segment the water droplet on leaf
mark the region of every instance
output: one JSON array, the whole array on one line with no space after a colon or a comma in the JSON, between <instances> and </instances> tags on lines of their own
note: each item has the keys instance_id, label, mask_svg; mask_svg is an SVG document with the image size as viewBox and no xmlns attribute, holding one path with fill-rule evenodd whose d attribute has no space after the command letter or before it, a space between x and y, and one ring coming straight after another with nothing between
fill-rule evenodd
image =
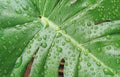
<instances>
[{"instance_id":1,"label":"water droplet on leaf","mask_svg":"<svg viewBox=\"0 0 120 77\"><path fill-rule=\"evenodd\" d=\"M16 13L18 14L22 14L22 11L20 9L16 9Z\"/></svg>"},{"instance_id":2,"label":"water droplet on leaf","mask_svg":"<svg viewBox=\"0 0 120 77\"><path fill-rule=\"evenodd\" d=\"M105 48L108 50L111 50L111 46L109 46Z\"/></svg>"},{"instance_id":3,"label":"water droplet on leaf","mask_svg":"<svg viewBox=\"0 0 120 77\"><path fill-rule=\"evenodd\" d=\"M62 52L62 48L60 47L58 47L57 50L58 52Z\"/></svg>"},{"instance_id":4,"label":"water droplet on leaf","mask_svg":"<svg viewBox=\"0 0 120 77\"><path fill-rule=\"evenodd\" d=\"M77 0L71 0L70 4L73 4L77 2Z\"/></svg>"},{"instance_id":5,"label":"water droplet on leaf","mask_svg":"<svg viewBox=\"0 0 120 77\"><path fill-rule=\"evenodd\" d=\"M43 38L39 38L38 41L41 41L42 39Z\"/></svg>"},{"instance_id":6,"label":"water droplet on leaf","mask_svg":"<svg viewBox=\"0 0 120 77\"><path fill-rule=\"evenodd\" d=\"M87 66L90 67L91 65L91 63L87 63Z\"/></svg>"},{"instance_id":7,"label":"water droplet on leaf","mask_svg":"<svg viewBox=\"0 0 120 77\"><path fill-rule=\"evenodd\" d=\"M106 68L103 69L103 70L106 75L114 75L114 73L110 70Z\"/></svg>"},{"instance_id":8,"label":"water droplet on leaf","mask_svg":"<svg viewBox=\"0 0 120 77\"><path fill-rule=\"evenodd\" d=\"M56 27L57 32L58 31L61 30L61 27Z\"/></svg>"},{"instance_id":9,"label":"water droplet on leaf","mask_svg":"<svg viewBox=\"0 0 120 77\"><path fill-rule=\"evenodd\" d=\"M62 34L61 33L57 33L56 36L58 38L62 36Z\"/></svg>"},{"instance_id":10,"label":"water droplet on leaf","mask_svg":"<svg viewBox=\"0 0 120 77\"><path fill-rule=\"evenodd\" d=\"M46 43L42 43L41 45L44 49L45 47L46 49L47 45Z\"/></svg>"},{"instance_id":11,"label":"water droplet on leaf","mask_svg":"<svg viewBox=\"0 0 120 77\"><path fill-rule=\"evenodd\" d=\"M97 65L100 66L101 66L101 63L100 62L96 62Z\"/></svg>"},{"instance_id":12,"label":"water droplet on leaf","mask_svg":"<svg viewBox=\"0 0 120 77\"><path fill-rule=\"evenodd\" d=\"M120 64L120 59L117 59L117 64Z\"/></svg>"},{"instance_id":13,"label":"water droplet on leaf","mask_svg":"<svg viewBox=\"0 0 120 77\"><path fill-rule=\"evenodd\" d=\"M49 26L49 24L46 20L45 28L48 28Z\"/></svg>"},{"instance_id":14,"label":"water droplet on leaf","mask_svg":"<svg viewBox=\"0 0 120 77\"><path fill-rule=\"evenodd\" d=\"M3 47L6 51L7 49L7 48L4 44Z\"/></svg>"},{"instance_id":15,"label":"water droplet on leaf","mask_svg":"<svg viewBox=\"0 0 120 77\"><path fill-rule=\"evenodd\" d=\"M44 38L42 39L46 40L47 39L47 35L46 35L42 37Z\"/></svg>"},{"instance_id":16,"label":"water droplet on leaf","mask_svg":"<svg viewBox=\"0 0 120 77\"><path fill-rule=\"evenodd\" d=\"M29 55L31 51L29 50L27 52Z\"/></svg>"},{"instance_id":17,"label":"water droplet on leaf","mask_svg":"<svg viewBox=\"0 0 120 77\"><path fill-rule=\"evenodd\" d=\"M25 10L28 10L29 7L27 6L23 6L24 11Z\"/></svg>"},{"instance_id":18,"label":"water droplet on leaf","mask_svg":"<svg viewBox=\"0 0 120 77\"><path fill-rule=\"evenodd\" d=\"M16 68L18 68L22 63L22 57L19 57L16 62L15 67Z\"/></svg>"},{"instance_id":19,"label":"water droplet on leaf","mask_svg":"<svg viewBox=\"0 0 120 77\"><path fill-rule=\"evenodd\" d=\"M15 74L13 73L9 76L11 77L15 77Z\"/></svg>"},{"instance_id":20,"label":"water droplet on leaf","mask_svg":"<svg viewBox=\"0 0 120 77\"><path fill-rule=\"evenodd\" d=\"M65 42L62 42L62 46L66 45L65 44Z\"/></svg>"},{"instance_id":21,"label":"water droplet on leaf","mask_svg":"<svg viewBox=\"0 0 120 77\"><path fill-rule=\"evenodd\" d=\"M109 34L108 36L107 34L106 39L110 39L111 38Z\"/></svg>"},{"instance_id":22,"label":"water droplet on leaf","mask_svg":"<svg viewBox=\"0 0 120 77\"><path fill-rule=\"evenodd\" d=\"M68 42L72 41L68 38L66 38L66 41Z\"/></svg>"}]
</instances>

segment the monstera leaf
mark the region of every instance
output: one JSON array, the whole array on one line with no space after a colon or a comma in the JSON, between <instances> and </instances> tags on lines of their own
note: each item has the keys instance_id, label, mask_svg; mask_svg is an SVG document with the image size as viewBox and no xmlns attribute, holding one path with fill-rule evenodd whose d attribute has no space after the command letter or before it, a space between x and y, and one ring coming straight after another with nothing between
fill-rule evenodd
<instances>
[{"instance_id":1,"label":"monstera leaf","mask_svg":"<svg viewBox=\"0 0 120 77\"><path fill-rule=\"evenodd\" d=\"M89 77L120 77L120 0L0 0L0 77L26 77L25 72L30 62L32 61L30 72L27 76L32 77ZM61 69L62 66L62 71Z\"/></svg>"}]
</instances>

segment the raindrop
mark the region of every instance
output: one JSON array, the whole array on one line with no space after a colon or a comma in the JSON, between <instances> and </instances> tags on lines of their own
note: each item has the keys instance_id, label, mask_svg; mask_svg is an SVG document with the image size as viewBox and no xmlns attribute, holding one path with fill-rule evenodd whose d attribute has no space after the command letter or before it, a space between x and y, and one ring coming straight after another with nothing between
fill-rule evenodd
<instances>
[{"instance_id":1,"label":"raindrop","mask_svg":"<svg viewBox=\"0 0 120 77\"><path fill-rule=\"evenodd\" d=\"M101 66L101 63L100 62L96 62L97 65L100 66Z\"/></svg>"},{"instance_id":2,"label":"raindrop","mask_svg":"<svg viewBox=\"0 0 120 77\"><path fill-rule=\"evenodd\" d=\"M15 74L13 73L9 76L11 77L15 77Z\"/></svg>"},{"instance_id":3,"label":"raindrop","mask_svg":"<svg viewBox=\"0 0 120 77\"><path fill-rule=\"evenodd\" d=\"M120 64L120 59L117 59L117 64Z\"/></svg>"},{"instance_id":4,"label":"raindrop","mask_svg":"<svg viewBox=\"0 0 120 77\"><path fill-rule=\"evenodd\" d=\"M30 43L28 46L28 49L32 48L31 47Z\"/></svg>"},{"instance_id":5,"label":"raindrop","mask_svg":"<svg viewBox=\"0 0 120 77\"><path fill-rule=\"evenodd\" d=\"M29 50L27 52L29 55L31 51Z\"/></svg>"},{"instance_id":6,"label":"raindrop","mask_svg":"<svg viewBox=\"0 0 120 77\"><path fill-rule=\"evenodd\" d=\"M18 49L21 53L22 49L21 48Z\"/></svg>"},{"instance_id":7,"label":"raindrop","mask_svg":"<svg viewBox=\"0 0 120 77\"><path fill-rule=\"evenodd\" d=\"M53 41L52 46L53 48L55 44L55 43Z\"/></svg>"},{"instance_id":8,"label":"raindrop","mask_svg":"<svg viewBox=\"0 0 120 77\"><path fill-rule=\"evenodd\" d=\"M57 32L58 31L61 30L61 27L56 27Z\"/></svg>"},{"instance_id":9,"label":"raindrop","mask_svg":"<svg viewBox=\"0 0 120 77\"><path fill-rule=\"evenodd\" d=\"M10 4L10 1L8 0L7 3Z\"/></svg>"},{"instance_id":10,"label":"raindrop","mask_svg":"<svg viewBox=\"0 0 120 77\"><path fill-rule=\"evenodd\" d=\"M16 40L20 39L18 37L18 36L15 36Z\"/></svg>"},{"instance_id":11,"label":"raindrop","mask_svg":"<svg viewBox=\"0 0 120 77\"><path fill-rule=\"evenodd\" d=\"M94 71L94 68L90 68L91 71Z\"/></svg>"},{"instance_id":12,"label":"raindrop","mask_svg":"<svg viewBox=\"0 0 120 77\"><path fill-rule=\"evenodd\" d=\"M4 44L3 47L6 51L7 49L7 48Z\"/></svg>"},{"instance_id":13,"label":"raindrop","mask_svg":"<svg viewBox=\"0 0 120 77\"><path fill-rule=\"evenodd\" d=\"M24 11L25 10L28 10L29 7L27 6L23 6Z\"/></svg>"},{"instance_id":14,"label":"raindrop","mask_svg":"<svg viewBox=\"0 0 120 77\"><path fill-rule=\"evenodd\" d=\"M36 40L39 35L37 33L35 36Z\"/></svg>"},{"instance_id":15,"label":"raindrop","mask_svg":"<svg viewBox=\"0 0 120 77\"><path fill-rule=\"evenodd\" d=\"M88 30L88 34L91 34L93 32L89 31Z\"/></svg>"},{"instance_id":16,"label":"raindrop","mask_svg":"<svg viewBox=\"0 0 120 77\"><path fill-rule=\"evenodd\" d=\"M91 65L91 63L88 62L87 65L89 68Z\"/></svg>"},{"instance_id":17,"label":"raindrop","mask_svg":"<svg viewBox=\"0 0 120 77\"><path fill-rule=\"evenodd\" d=\"M68 38L64 39L68 42L72 41Z\"/></svg>"},{"instance_id":18,"label":"raindrop","mask_svg":"<svg viewBox=\"0 0 120 77\"><path fill-rule=\"evenodd\" d=\"M65 42L62 42L62 46L66 45L65 44Z\"/></svg>"},{"instance_id":19,"label":"raindrop","mask_svg":"<svg viewBox=\"0 0 120 77\"><path fill-rule=\"evenodd\" d=\"M81 70L81 66L79 64L78 69L79 70Z\"/></svg>"},{"instance_id":20,"label":"raindrop","mask_svg":"<svg viewBox=\"0 0 120 77\"><path fill-rule=\"evenodd\" d=\"M17 3L20 1L16 0L14 1Z\"/></svg>"},{"instance_id":21,"label":"raindrop","mask_svg":"<svg viewBox=\"0 0 120 77\"><path fill-rule=\"evenodd\" d=\"M108 36L107 34L106 39L110 39L111 38L109 34Z\"/></svg>"},{"instance_id":22,"label":"raindrop","mask_svg":"<svg viewBox=\"0 0 120 77\"><path fill-rule=\"evenodd\" d=\"M65 34L67 34L67 31L61 31Z\"/></svg>"},{"instance_id":23,"label":"raindrop","mask_svg":"<svg viewBox=\"0 0 120 77\"><path fill-rule=\"evenodd\" d=\"M110 70L106 68L103 69L103 70L106 75L114 75L114 73Z\"/></svg>"},{"instance_id":24,"label":"raindrop","mask_svg":"<svg viewBox=\"0 0 120 77\"><path fill-rule=\"evenodd\" d=\"M1 40L5 40L5 38L3 37L1 37Z\"/></svg>"},{"instance_id":25,"label":"raindrop","mask_svg":"<svg viewBox=\"0 0 120 77\"><path fill-rule=\"evenodd\" d=\"M96 27L93 29L97 30L98 28L98 26L94 26Z\"/></svg>"},{"instance_id":26,"label":"raindrop","mask_svg":"<svg viewBox=\"0 0 120 77\"><path fill-rule=\"evenodd\" d=\"M10 49L9 51L8 49L8 53L11 53Z\"/></svg>"},{"instance_id":27,"label":"raindrop","mask_svg":"<svg viewBox=\"0 0 120 77\"><path fill-rule=\"evenodd\" d=\"M13 49L15 49L15 46L12 46Z\"/></svg>"},{"instance_id":28,"label":"raindrop","mask_svg":"<svg viewBox=\"0 0 120 77\"><path fill-rule=\"evenodd\" d=\"M38 41L41 41L42 39L43 38L39 38Z\"/></svg>"},{"instance_id":29,"label":"raindrop","mask_svg":"<svg viewBox=\"0 0 120 77\"><path fill-rule=\"evenodd\" d=\"M9 20L7 23L9 26L11 24Z\"/></svg>"},{"instance_id":30,"label":"raindrop","mask_svg":"<svg viewBox=\"0 0 120 77\"><path fill-rule=\"evenodd\" d=\"M82 61L82 57L80 57L79 59L80 63Z\"/></svg>"},{"instance_id":31,"label":"raindrop","mask_svg":"<svg viewBox=\"0 0 120 77\"><path fill-rule=\"evenodd\" d=\"M97 49L99 53L100 52L103 50L100 48Z\"/></svg>"},{"instance_id":32,"label":"raindrop","mask_svg":"<svg viewBox=\"0 0 120 77\"><path fill-rule=\"evenodd\" d=\"M58 52L62 52L62 48L60 47L58 47L57 50Z\"/></svg>"},{"instance_id":33,"label":"raindrop","mask_svg":"<svg viewBox=\"0 0 120 77\"><path fill-rule=\"evenodd\" d=\"M78 47L77 49L80 53L82 50L82 49Z\"/></svg>"},{"instance_id":34,"label":"raindrop","mask_svg":"<svg viewBox=\"0 0 120 77\"><path fill-rule=\"evenodd\" d=\"M117 43L114 44L116 45L114 46L119 47L119 44Z\"/></svg>"},{"instance_id":35,"label":"raindrop","mask_svg":"<svg viewBox=\"0 0 120 77\"><path fill-rule=\"evenodd\" d=\"M19 57L16 62L15 67L16 68L18 68L22 63L22 57Z\"/></svg>"},{"instance_id":36,"label":"raindrop","mask_svg":"<svg viewBox=\"0 0 120 77\"><path fill-rule=\"evenodd\" d=\"M10 41L7 42L11 45L12 45L12 42Z\"/></svg>"},{"instance_id":37,"label":"raindrop","mask_svg":"<svg viewBox=\"0 0 120 77\"><path fill-rule=\"evenodd\" d=\"M5 75L7 72L6 68L4 71Z\"/></svg>"},{"instance_id":38,"label":"raindrop","mask_svg":"<svg viewBox=\"0 0 120 77\"><path fill-rule=\"evenodd\" d=\"M19 30L20 29L21 29L20 25L16 25L15 28Z\"/></svg>"},{"instance_id":39,"label":"raindrop","mask_svg":"<svg viewBox=\"0 0 120 77\"><path fill-rule=\"evenodd\" d=\"M47 39L47 35L46 35L42 37L44 38L42 39L46 40Z\"/></svg>"},{"instance_id":40,"label":"raindrop","mask_svg":"<svg viewBox=\"0 0 120 77\"><path fill-rule=\"evenodd\" d=\"M16 12L17 14L21 14L22 12L20 9L16 9Z\"/></svg>"},{"instance_id":41,"label":"raindrop","mask_svg":"<svg viewBox=\"0 0 120 77\"><path fill-rule=\"evenodd\" d=\"M45 47L46 49L47 45L46 43L42 43L41 45L44 49Z\"/></svg>"},{"instance_id":42,"label":"raindrop","mask_svg":"<svg viewBox=\"0 0 120 77\"><path fill-rule=\"evenodd\" d=\"M23 42L23 45L26 45L26 42Z\"/></svg>"},{"instance_id":43,"label":"raindrop","mask_svg":"<svg viewBox=\"0 0 120 77\"><path fill-rule=\"evenodd\" d=\"M89 22L88 21L87 26L91 26L91 22Z\"/></svg>"},{"instance_id":44,"label":"raindrop","mask_svg":"<svg viewBox=\"0 0 120 77\"><path fill-rule=\"evenodd\" d=\"M105 48L108 50L111 50L111 46L109 46Z\"/></svg>"},{"instance_id":45,"label":"raindrop","mask_svg":"<svg viewBox=\"0 0 120 77\"><path fill-rule=\"evenodd\" d=\"M62 34L61 33L57 33L56 36L58 38L62 36Z\"/></svg>"},{"instance_id":46,"label":"raindrop","mask_svg":"<svg viewBox=\"0 0 120 77\"><path fill-rule=\"evenodd\" d=\"M77 2L77 0L71 0L70 4L73 4Z\"/></svg>"},{"instance_id":47,"label":"raindrop","mask_svg":"<svg viewBox=\"0 0 120 77\"><path fill-rule=\"evenodd\" d=\"M59 43L60 40L56 40L56 43Z\"/></svg>"},{"instance_id":48,"label":"raindrop","mask_svg":"<svg viewBox=\"0 0 120 77\"><path fill-rule=\"evenodd\" d=\"M6 7L8 6L3 6L4 9L8 8Z\"/></svg>"},{"instance_id":49,"label":"raindrop","mask_svg":"<svg viewBox=\"0 0 120 77\"><path fill-rule=\"evenodd\" d=\"M24 29L22 32L24 35L26 33Z\"/></svg>"},{"instance_id":50,"label":"raindrop","mask_svg":"<svg viewBox=\"0 0 120 77\"><path fill-rule=\"evenodd\" d=\"M49 24L46 20L45 28L48 28L49 26Z\"/></svg>"},{"instance_id":51,"label":"raindrop","mask_svg":"<svg viewBox=\"0 0 120 77\"><path fill-rule=\"evenodd\" d=\"M87 50L85 50L84 55L87 56L88 56L89 51Z\"/></svg>"}]
</instances>

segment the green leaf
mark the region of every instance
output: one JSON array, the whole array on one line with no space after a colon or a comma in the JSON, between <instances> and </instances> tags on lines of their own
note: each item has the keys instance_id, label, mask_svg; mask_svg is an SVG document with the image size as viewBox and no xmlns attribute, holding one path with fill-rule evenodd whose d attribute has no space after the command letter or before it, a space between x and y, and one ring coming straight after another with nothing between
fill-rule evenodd
<instances>
[{"instance_id":1,"label":"green leaf","mask_svg":"<svg viewBox=\"0 0 120 77\"><path fill-rule=\"evenodd\" d=\"M29 77L58 77L60 69L59 68L61 60L65 60L63 72L64 77L120 77L120 20L120 12L119 14L120 6L120 0L108 0L110 1L104 0L0 0L0 77L24 77L25 72L28 65L33 57L34 59L31 68L30 72Z\"/></svg>"}]
</instances>

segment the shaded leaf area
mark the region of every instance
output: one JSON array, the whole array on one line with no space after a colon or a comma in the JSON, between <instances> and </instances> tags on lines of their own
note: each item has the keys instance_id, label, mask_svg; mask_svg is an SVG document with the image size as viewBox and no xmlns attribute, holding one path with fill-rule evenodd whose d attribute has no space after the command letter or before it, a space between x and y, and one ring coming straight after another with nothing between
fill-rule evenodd
<instances>
[{"instance_id":1,"label":"shaded leaf area","mask_svg":"<svg viewBox=\"0 0 120 77\"><path fill-rule=\"evenodd\" d=\"M119 11L120 9L119 0L109 0L111 1L103 0L65 0L51 0L53 1L45 0L31 0L33 1L27 0L0 0L0 77L38 77L56 77L60 76L69 77L119 77L120 75L120 39L119 41L120 35L119 36L120 30L120 15ZM63 61L62 69L62 71L60 67ZM33 62L29 63L34 58Z\"/></svg>"}]
</instances>

